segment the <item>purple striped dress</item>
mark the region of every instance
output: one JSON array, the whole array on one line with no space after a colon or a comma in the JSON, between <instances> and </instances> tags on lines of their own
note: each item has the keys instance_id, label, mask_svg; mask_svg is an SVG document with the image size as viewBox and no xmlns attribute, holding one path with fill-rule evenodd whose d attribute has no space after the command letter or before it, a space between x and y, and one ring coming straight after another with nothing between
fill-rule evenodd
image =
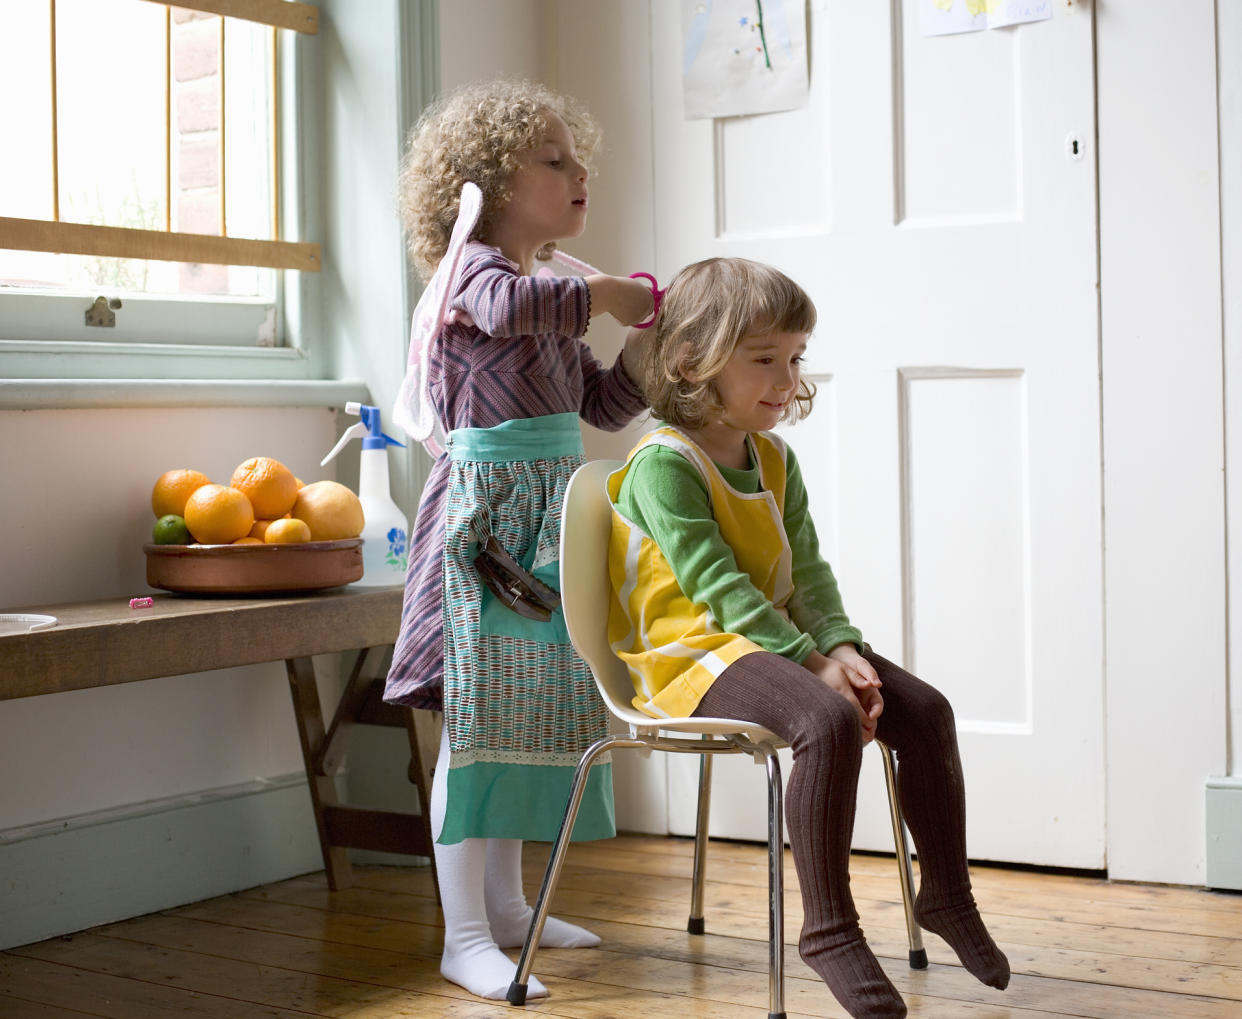
<instances>
[{"instance_id":1,"label":"purple striped dress","mask_svg":"<svg viewBox=\"0 0 1242 1019\"><path fill-rule=\"evenodd\" d=\"M524 276L497 249L474 241L467 245L452 307L468 313L477 326L447 325L432 349L428 374L430 395L446 433L463 428L490 428L508 421L572 412L596 428L617 431L647 407L643 395L618 362L606 370L581 340L589 322L589 289L579 277ZM451 458L447 452L436 459L423 493L412 537L400 632L386 684L385 700L419 708L442 710L444 677L444 561L446 504Z\"/></svg>"}]
</instances>

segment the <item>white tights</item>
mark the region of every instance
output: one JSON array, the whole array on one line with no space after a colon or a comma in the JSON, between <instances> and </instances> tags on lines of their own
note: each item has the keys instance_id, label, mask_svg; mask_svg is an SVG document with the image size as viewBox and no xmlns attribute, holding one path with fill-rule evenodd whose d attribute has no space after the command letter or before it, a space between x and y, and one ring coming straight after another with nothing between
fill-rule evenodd
<instances>
[{"instance_id":1,"label":"white tights","mask_svg":"<svg viewBox=\"0 0 1242 1019\"><path fill-rule=\"evenodd\" d=\"M439 843L446 813L449 740L446 722L442 732L440 749L432 784L430 810L434 848L445 927L444 947L440 970L444 978L483 998L504 1000L517 968L499 949L522 946L528 932L533 911L526 901L522 886L520 839L474 838L447 845ZM567 948L596 946L601 939L584 929L548 916L540 940L540 947ZM527 984L527 999L547 996L547 988L532 975Z\"/></svg>"}]
</instances>

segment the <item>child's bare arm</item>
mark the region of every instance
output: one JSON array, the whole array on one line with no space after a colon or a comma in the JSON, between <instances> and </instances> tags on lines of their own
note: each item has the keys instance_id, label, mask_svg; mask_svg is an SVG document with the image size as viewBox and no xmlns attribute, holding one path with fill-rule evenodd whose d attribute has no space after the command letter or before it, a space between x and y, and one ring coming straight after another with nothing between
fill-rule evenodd
<instances>
[{"instance_id":1,"label":"child's bare arm","mask_svg":"<svg viewBox=\"0 0 1242 1019\"><path fill-rule=\"evenodd\" d=\"M632 325L649 317L653 309L653 296L649 285L643 280L599 274L585 276L591 295L591 317L604 313L610 314L622 325Z\"/></svg>"}]
</instances>

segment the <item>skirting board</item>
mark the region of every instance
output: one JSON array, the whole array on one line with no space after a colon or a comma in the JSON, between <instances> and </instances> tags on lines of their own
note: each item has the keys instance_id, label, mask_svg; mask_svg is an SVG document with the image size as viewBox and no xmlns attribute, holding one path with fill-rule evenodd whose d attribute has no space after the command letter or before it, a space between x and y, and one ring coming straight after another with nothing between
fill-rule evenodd
<instances>
[{"instance_id":1,"label":"skirting board","mask_svg":"<svg viewBox=\"0 0 1242 1019\"><path fill-rule=\"evenodd\" d=\"M1208 778L1206 790L1206 816L1207 834L1206 885L1211 888L1242 890L1242 776Z\"/></svg>"},{"instance_id":2,"label":"skirting board","mask_svg":"<svg viewBox=\"0 0 1242 1019\"><path fill-rule=\"evenodd\" d=\"M9 948L323 869L323 864L304 772L167 800L131 806L0 833L0 949Z\"/></svg>"}]
</instances>

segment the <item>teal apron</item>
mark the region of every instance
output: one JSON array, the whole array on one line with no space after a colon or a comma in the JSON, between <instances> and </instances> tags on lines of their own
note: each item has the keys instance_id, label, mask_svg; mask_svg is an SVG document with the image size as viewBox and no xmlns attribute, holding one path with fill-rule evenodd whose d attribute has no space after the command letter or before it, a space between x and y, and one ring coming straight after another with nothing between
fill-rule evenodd
<instances>
[{"instance_id":1,"label":"teal apron","mask_svg":"<svg viewBox=\"0 0 1242 1019\"><path fill-rule=\"evenodd\" d=\"M451 463L447 490L444 562L444 701L450 748L446 815L440 843L488 837L552 841L559 830L575 768L584 750L608 732L608 715L587 668L571 646L561 610L546 622L527 619L508 608L483 585L472 563L480 541L492 533L520 564L554 588L559 588L560 511L567 481L584 459L577 414L565 413L509 421L493 427L452 430L446 447ZM607 838L615 834L610 761L593 766L573 834L575 840Z\"/></svg>"}]
</instances>

